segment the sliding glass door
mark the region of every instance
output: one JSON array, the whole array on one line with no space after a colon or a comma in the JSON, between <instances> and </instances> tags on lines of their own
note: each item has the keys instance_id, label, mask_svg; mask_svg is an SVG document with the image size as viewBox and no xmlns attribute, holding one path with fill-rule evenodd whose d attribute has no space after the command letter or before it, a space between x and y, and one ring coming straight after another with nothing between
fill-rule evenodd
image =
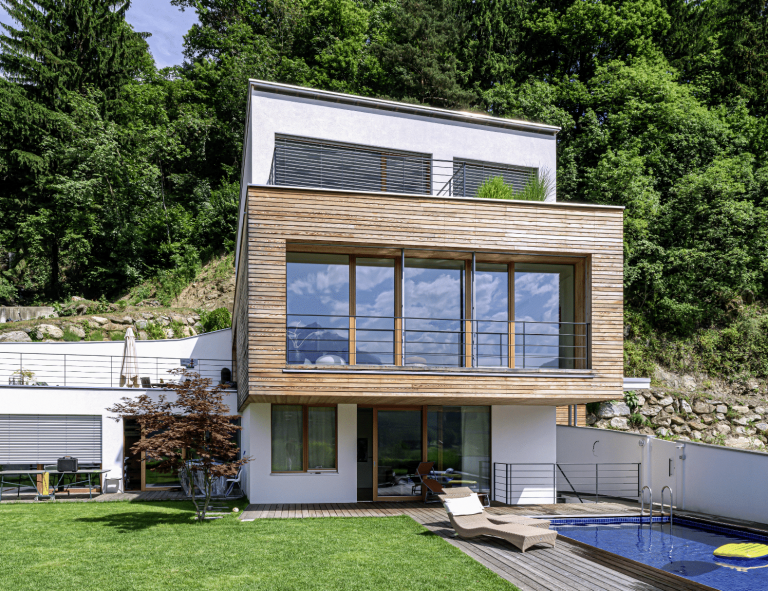
<instances>
[{"instance_id":1,"label":"sliding glass door","mask_svg":"<svg viewBox=\"0 0 768 591\"><path fill-rule=\"evenodd\" d=\"M377 426L376 499L391 497L416 497L421 495L418 479L415 477L417 467L423 460L423 431L422 408L376 409L375 416Z\"/></svg>"}]
</instances>

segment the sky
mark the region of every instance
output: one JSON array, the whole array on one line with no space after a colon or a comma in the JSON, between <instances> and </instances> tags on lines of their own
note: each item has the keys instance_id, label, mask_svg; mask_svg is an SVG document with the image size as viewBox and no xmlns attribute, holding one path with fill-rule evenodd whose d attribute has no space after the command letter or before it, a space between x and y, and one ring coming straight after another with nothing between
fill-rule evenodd
<instances>
[{"instance_id":1,"label":"sky","mask_svg":"<svg viewBox=\"0 0 768 591\"><path fill-rule=\"evenodd\" d=\"M134 0L127 14L127 19L137 32L148 32L152 34L147 40L158 68L180 64L182 61L183 37L193 24L198 21L194 10L187 9L183 12L170 4L170 0ZM13 24L8 14L4 8L0 7L0 23Z\"/></svg>"}]
</instances>

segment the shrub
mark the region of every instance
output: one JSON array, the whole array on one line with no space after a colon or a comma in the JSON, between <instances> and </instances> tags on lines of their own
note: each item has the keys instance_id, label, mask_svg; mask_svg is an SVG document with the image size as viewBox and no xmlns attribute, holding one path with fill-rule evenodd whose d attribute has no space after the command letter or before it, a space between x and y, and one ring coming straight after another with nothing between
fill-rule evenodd
<instances>
[{"instance_id":1,"label":"shrub","mask_svg":"<svg viewBox=\"0 0 768 591\"><path fill-rule=\"evenodd\" d=\"M177 321L171 321L170 327L173 332L174 338L180 339L184 337L183 330L184 326L181 322Z\"/></svg>"},{"instance_id":2,"label":"shrub","mask_svg":"<svg viewBox=\"0 0 768 591\"><path fill-rule=\"evenodd\" d=\"M161 340L166 338L166 336L163 327L158 324L152 322L148 322L145 330L148 336L148 340Z\"/></svg>"},{"instance_id":3,"label":"shrub","mask_svg":"<svg viewBox=\"0 0 768 591\"><path fill-rule=\"evenodd\" d=\"M72 331L70 327L66 327L63 332L63 340L70 342L77 342L81 340L79 336Z\"/></svg>"},{"instance_id":4,"label":"shrub","mask_svg":"<svg viewBox=\"0 0 768 591\"><path fill-rule=\"evenodd\" d=\"M506 183L503 177L497 176L487 179L483 183L478 189L476 197L480 198L514 200L539 201L544 201L554 188L554 184L551 175L547 169L542 169L537 175L532 176L521 191L516 192L514 188Z\"/></svg>"},{"instance_id":5,"label":"shrub","mask_svg":"<svg viewBox=\"0 0 768 591\"><path fill-rule=\"evenodd\" d=\"M94 341L103 341L104 337L104 335L101 329L95 329L90 332L90 334L87 340Z\"/></svg>"},{"instance_id":6,"label":"shrub","mask_svg":"<svg viewBox=\"0 0 768 591\"><path fill-rule=\"evenodd\" d=\"M115 341L120 341L125 339L125 333L124 333L120 331L115 331L110 333L110 340Z\"/></svg>"},{"instance_id":7,"label":"shrub","mask_svg":"<svg viewBox=\"0 0 768 591\"><path fill-rule=\"evenodd\" d=\"M221 307L209 312L205 311L200 311L201 323L203 328L203 332L210 332L223 329L230 328L232 324L231 314L227 308Z\"/></svg>"},{"instance_id":8,"label":"shrub","mask_svg":"<svg viewBox=\"0 0 768 591\"><path fill-rule=\"evenodd\" d=\"M478 189L476 197L478 198L497 199L503 199L510 200L514 198L514 192L513 188L505 183L504 179L500 176L496 176L485 180L483 184Z\"/></svg>"},{"instance_id":9,"label":"shrub","mask_svg":"<svg viewBox=\"0 0 768 591\"><path fill-rule=\"evenodd\" d=\"M636 392L632 391L627 391L624 396L624 400L625 402L632 412L634 412L638 406L639 401Z\"/></svg>"},{"instance_id":10,"label":"shrub","mask_svg":"<svg viewBox=\"0 0 768 591\"><path fill-rule=\"evenodd\" d=\"M628 421L631 426L636 427L643 427L648 421L644 415L638 413L634 413L629 416Z\"/></svg>"}]
</instances>

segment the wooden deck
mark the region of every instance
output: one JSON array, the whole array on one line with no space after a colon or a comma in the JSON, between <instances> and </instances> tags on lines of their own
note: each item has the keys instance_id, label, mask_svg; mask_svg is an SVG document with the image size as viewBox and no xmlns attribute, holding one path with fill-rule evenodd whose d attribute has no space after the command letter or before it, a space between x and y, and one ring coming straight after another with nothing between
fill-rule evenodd
<instances>
[{"instance_id":1,"label":"wooden deck","mask_svg":"<svg viewBox=\"0 0 768 591\"><path fill-rule=\"evenodd\" d=\"M78 492L67 495L66 493L58 493L54 502L99 502L122 501L166 501L189 500L182 492L160 490L162 491L152 491L136 492L132 491L120 493L101 494L93 492L93 498L89 498L88 492ZM39 501L35 500L35 494L31 492L23 492L18 496L14 493L7 493L3 495L2 504L19 502L24 503L41 503L52 502L44 498L45 499Z\"/></svg>"},{"instance_id":2,"label":"wooden deck","mask_svg":"<svg viewBox=\"0 0 768 591\"><path fill-rule=\"evenodd\" d=\"M503 540L488 537L466 540L455 537L444 509L438 504L410 503L357 503L353 504L318 504L248 505L240 519L246 521L269 518L366 517L379 517L407 515L524 591L714 591L711 587L706 586L561 536L555 548L541 547L530 549L524 554ZM619 503L569 504L552 505L494 506L488 509L489 513L504 515L602 517L613 515L639 515L638 507Z\"/></svg>"}]
</instances>

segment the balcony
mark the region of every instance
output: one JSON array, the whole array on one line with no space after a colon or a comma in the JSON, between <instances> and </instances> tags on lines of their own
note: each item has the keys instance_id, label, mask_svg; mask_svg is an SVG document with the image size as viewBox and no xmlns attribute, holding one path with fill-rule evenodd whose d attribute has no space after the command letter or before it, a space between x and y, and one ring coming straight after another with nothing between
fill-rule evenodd
<instances>
[{"instance_id":1,"label":"balcony","mask_svg":"<svg viewBox=\"0 0 768 591\"><path fill-rule=\"evenodd\" d=\"M287 318L286 337L287 364L305 366L396 366L414 368L470 368L538 370L590 369L590 323L560 322L501 321L480 319L358 316L289 314Z\"/></svg>"},{"instance_id":2,"label":"balcony","mask_svg":"<svg viewBox=\"0 0 768 591\"><path fill-rule=\"evenodd\" d=\"M272 185L372 192L386 192L425 195L463 197L475 197L480 186L488 179L500 177L518 193L539 173L536 168L462 160L436 160L429 155L392 151L363 146L333 143L297 138L277 136L268 183Z\"/></svg>"}]
</instances>

